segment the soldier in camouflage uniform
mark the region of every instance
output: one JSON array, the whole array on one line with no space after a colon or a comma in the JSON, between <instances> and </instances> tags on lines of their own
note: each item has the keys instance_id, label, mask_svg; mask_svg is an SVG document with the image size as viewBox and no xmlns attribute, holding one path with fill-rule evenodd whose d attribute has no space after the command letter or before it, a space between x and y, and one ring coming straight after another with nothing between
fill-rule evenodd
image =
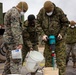
<instances>
[{"instance_id":1,"label":"soldier in camouflage uniform","mask_svg":"<svg viewBox=\"0 0 76 75\"><path fill-rule=\"evenodd\" d=\"M64 41L66 41L66 45L67 49L66 48L67 55L66 62L66 66L68 64L70 53L71 51L73 62L73 67L76 68L76 22L72 21L70 21L70 25L68 27L66 36L66 40Z\"/></svg>"},{"instance_id":2,"label":"soldier in camouflage uniform","mask_svg":"<svg viewBox=\"0 0 76 75\"><path fill-rule=\"evenodd\" d=\"M35 26L36 26L36 24L35 20L36 22L35 17L33 14L31 14L27 17L29 18L24 22L23 31L23 44L24 42L22 51L23 55L23 62L27 53L28 52L32 49L33 50L38 50L38 45L37 47L38 43L38 34L37 34Z\"/></svg>"},{"instance_id":3,"label":"soldier in camouflage uniform","mask_svg":"<svg viewBox=\"0 0 76 75\"><path fill-rule=\"evenodd\" d=\"M24 22L23 31L23 44L24 42L22 51L23 57L23 63L25 58L26 56L26 55L30 50L34 50L38 51L38 35L36 31L36 27L35 29L36 25L36 23L35 16L33 14L31 14L27 17L29 18ZM31 73L31 75L35 75L35 73Z\"/></svg>"},{"instance_id":4,"label":"soldier in camouflage uniform","mask_svg":"<svg viewBox=\"0 0 76 75\"><path fill-rule=\"evenodd\" d=\"M56 49L55 49L57 60L57 66L59 69L59 75L65 75L66 65L66 51L65 46L64 37L67 27L69 23L69 22L66 16L62 10L53 3L50 1L46 1L44 4L43 8L40 10L37 16L37 25L36 29L41 31L42 32L43 30L44 33L42 38L45 42L44 57L45 55L45 66L47 67L51 67L52 66L51 62L52 64L51 56L51 52L49 44L47 39L49 35L55 35L55 36L58 40L56 42Z\"/></svg>"},{"instance_id":5,"label":"soldier in camouflage uniform","mask_svg":"<svg viewBox=\"0 0 76 75\"><path fill-rule=\"evenodd\" d=\"M6 50L6 60L3 73L2 75L13 74L19 74L19 65L21 60L19 61L14 61L16 60L12 61L14 60L11 58L11 51L16 49L20 49L21 48L22 49L23 40L22 37L22 30L20 26L21 16L21 12L24 13L27 11L28 7L27 3L25 2L19 2L17 6L12 8L6 12L4 19L5 31L3 36L5 44Z\"/></svg>"}]
</instances>

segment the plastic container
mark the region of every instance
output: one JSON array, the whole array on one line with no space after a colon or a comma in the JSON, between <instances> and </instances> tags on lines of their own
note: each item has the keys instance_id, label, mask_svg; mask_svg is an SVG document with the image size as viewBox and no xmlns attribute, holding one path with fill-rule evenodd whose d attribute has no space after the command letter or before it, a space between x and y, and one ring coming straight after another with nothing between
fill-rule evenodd
<instances>
[{"instance_id":1,"label":"plastic container","mask_svg":"<svg viewBox=\"0 0 76 75\"><path fill-rule=\"evenodd\" d=\"M12 57L12 59L22 59L22 54L21 49L17 49L19 50L13 50L11 51Z\"/></svg>"},{"instance_id":2,"label":"plastic container","mask_svg":"<svg viewBox=\"0 0 76 75\"><path fill-rule=\"evenodd\" d=\"M25 66L29 72L34 72L38 69L39 65L40 62L43 61L44 57L40 52L36 51L30 51L30 52L27 59L26 60L26 65Z\"/></svg>"}]
</instances>

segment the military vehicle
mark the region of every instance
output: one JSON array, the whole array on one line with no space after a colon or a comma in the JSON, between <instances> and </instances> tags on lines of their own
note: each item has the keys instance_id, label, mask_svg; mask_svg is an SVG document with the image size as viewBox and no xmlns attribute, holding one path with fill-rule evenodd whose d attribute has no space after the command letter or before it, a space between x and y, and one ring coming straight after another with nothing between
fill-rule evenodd
<instances>
[{"instance_id":1,"label":"military vehicle","mask_svg":"<svg viewBox=\"0 0 76 75\"><path fill-rule=\"evenodd\" d=\"M5 30L4 27L4 14L6 13L3 13L3 3L0 3L0 62L4 62L6 59L5 54L6 52L4 51L6 51L4 46L3 39L3 34Z\"/></svg>"},{"instance_id":2,"label":"military vehicle","mask_svg":"<svg viewBox=\"0 0 76 75\"><path fill-rule=\"evenodd\" d=\"M0 3L0 35L3 35L4 31L4 27L3 23L4 21L3 16L4 18L3 9L3 5L4 4Z\"/></svg>"}]
</instances>

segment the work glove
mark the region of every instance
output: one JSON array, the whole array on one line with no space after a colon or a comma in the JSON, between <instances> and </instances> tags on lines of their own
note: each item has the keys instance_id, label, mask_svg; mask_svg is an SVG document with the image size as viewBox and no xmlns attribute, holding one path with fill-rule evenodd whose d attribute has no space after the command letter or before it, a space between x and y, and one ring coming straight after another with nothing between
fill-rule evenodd
<instances>
[{"instance_id":1,"label":"work glove","mask_svg":"<svg viewBox=\"0 0 76 75\"><path fill-rule=\"evenodd\" d=\"M43 41L47 41L48 37L47 35L43 35L42 39Z\"/></svg>"},{"instance_id":2,"label":"work glove","mask_svg":"<svg viewBox=\"0 0 76 75\"><path fill-rule=\"evenodd\" d=\"M58 40L62 40L62 35L60 34L58 34L57 38Z\"/></svg>"}]
</instances>

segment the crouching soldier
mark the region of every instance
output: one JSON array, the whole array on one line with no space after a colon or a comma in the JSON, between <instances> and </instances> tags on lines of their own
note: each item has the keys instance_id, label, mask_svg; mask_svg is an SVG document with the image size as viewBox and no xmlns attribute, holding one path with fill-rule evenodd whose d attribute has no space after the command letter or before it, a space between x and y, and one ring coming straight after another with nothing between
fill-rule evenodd
<instances>
[{"instance_id":1,"label":"crouching soldier","mask_svg":"<svg viewBox=\"0 0 76 75\"><path fill-rule=\"evenodd\" d=\"M38 46L37 48L38 42L38 37L35 27L36 23L35 16L32 14L31 13L28 17L28 19L24 22L23 29L23 44L24 42L22 51L23 55L23 63L25 58L25 57L27 53L31 50L38 50Z\"/></svg>"}]
</instances>

